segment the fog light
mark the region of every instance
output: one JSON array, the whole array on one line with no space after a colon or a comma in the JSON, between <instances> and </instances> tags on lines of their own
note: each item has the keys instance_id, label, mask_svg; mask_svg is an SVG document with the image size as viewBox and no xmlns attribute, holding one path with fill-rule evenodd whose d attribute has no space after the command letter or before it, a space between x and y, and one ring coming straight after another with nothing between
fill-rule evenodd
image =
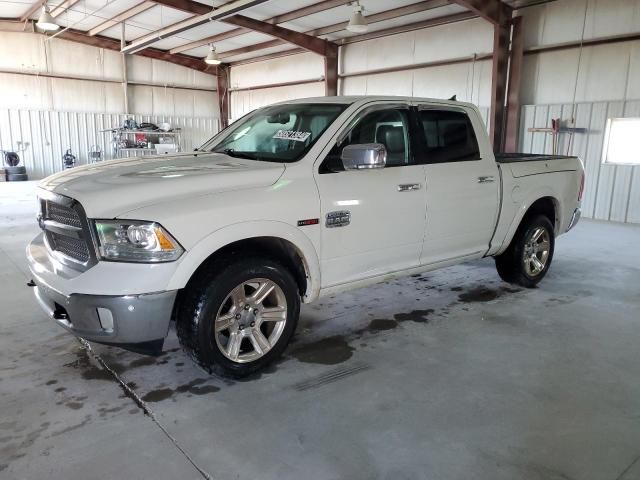
<instances>
[{"instance_id":1,"label":"fog light","mask_svg":"<svg viewBox=\"0 0 640 480\"><path fill-rule=\"evenodd\" d=\"M99 307L97 310L98 318L102 329L109 332L113 331L114 323L112 313L109 309Z\"/></svg>"}]
</instances>

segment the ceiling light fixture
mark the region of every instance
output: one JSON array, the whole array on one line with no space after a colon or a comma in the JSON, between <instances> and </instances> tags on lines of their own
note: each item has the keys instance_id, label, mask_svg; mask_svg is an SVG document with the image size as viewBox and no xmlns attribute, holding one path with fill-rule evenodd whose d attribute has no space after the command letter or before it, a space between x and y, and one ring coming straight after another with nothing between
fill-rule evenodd
<instances>
[{"instance_id":1,"label":"ceiling light fixture","mask_svg":"<svg viewBox=\"0 0 640 480\"><path fill-rule=\"evenodd\" d=\"M363 15L364 7L360 5L359 1L356 1L352 4L354 8L351 18L346 28L349 31L355 33L363 33L367 31L368 27L366 19Z\"/></svg>"},{"instance_id":2,"label":"ceiling light fixture","mask_svg":"<svg viewBox=\"0 0 640 480\"><path fill-rule=\"evenodd\" d=\"M214 45L212 43L210 46L210 50L207 56L204 60L206 64L213 65L217 65L221 64L221 60L219 58Z\"/></svg>"},{"instance_id":3,"label":"ceiling light fixture","mask_svg":"<svg viewBox=\"0 0 640 480\"><path fill-rule=\"evenodd\" d=\"M36 26L40 29L44 31L57 31L60 27L50 13L49 8L45 3L43 6L42 12L39 18L36 23Z\"/></svg>"}]
</instances>

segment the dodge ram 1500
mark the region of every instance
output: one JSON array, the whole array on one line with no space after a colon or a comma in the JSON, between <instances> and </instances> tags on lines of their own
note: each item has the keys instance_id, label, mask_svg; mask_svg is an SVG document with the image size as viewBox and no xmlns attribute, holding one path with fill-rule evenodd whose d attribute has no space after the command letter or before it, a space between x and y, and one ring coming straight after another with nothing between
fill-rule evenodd
<instances>
[{"instance_id":1,"label":"dodge ram 1500","mask_svg":"<svg viewBox=\"0 0 640 480\"><path fill-rule=\"evenodd\" d=\"M251 374L282 354L294 332L302 302L395 277L423 272L483 257L494 256L498 273L505 281L532 288L546 275L552 261L555 238L571 229L578 220L585 175L581 161L575 157L512 154L494 156L483 122L476 107L462 102L398 97L328 97L290 101L261 108L232 123L194 152L109 161L71 169L46 178L38 185L40 233L26 249L38 302L57 323L81 338L144 352L160 351L172 319L182 346L205 368L236 376Z\"/></svg>"}]
</instances>

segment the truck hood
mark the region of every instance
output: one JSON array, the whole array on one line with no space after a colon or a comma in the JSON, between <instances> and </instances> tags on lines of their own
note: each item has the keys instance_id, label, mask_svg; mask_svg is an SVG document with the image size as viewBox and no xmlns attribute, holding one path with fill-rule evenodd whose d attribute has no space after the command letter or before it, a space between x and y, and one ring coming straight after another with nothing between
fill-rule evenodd
<instances>
[{"instance_id":1,"label":"truck hood","mask_svg":"<svg viewBox=\"0 0 640 480\"><path fill-rule=\"evenodd\" d=\"M114 218L129 211L171 199L178 201L203 195L227 191L270 186L278 180L284 171L283 164L231 158L225 154L207 153L188 153L153 157L148 156L107 161L66 170L48 177L39 183L40 188L76 199L82 204L88 216L94 218Z\"/></svg>"}]
</instances>

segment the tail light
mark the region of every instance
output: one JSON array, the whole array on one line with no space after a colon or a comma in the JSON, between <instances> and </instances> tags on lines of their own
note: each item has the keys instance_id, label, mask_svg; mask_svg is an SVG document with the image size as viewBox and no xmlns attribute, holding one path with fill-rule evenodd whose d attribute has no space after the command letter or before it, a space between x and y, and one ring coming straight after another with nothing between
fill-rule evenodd
<instances>
[{"instance_id":1,"label":"tail light","mask_svg":"<svg viewBox=\"0 0 640 480\"><path fill-rule=\"evenodd\" d=\"M582 201L584 191L585 181L585 172L583 171L581 176L581 180L578 197L578 201Z\"/></svg>"}]
</instances>

